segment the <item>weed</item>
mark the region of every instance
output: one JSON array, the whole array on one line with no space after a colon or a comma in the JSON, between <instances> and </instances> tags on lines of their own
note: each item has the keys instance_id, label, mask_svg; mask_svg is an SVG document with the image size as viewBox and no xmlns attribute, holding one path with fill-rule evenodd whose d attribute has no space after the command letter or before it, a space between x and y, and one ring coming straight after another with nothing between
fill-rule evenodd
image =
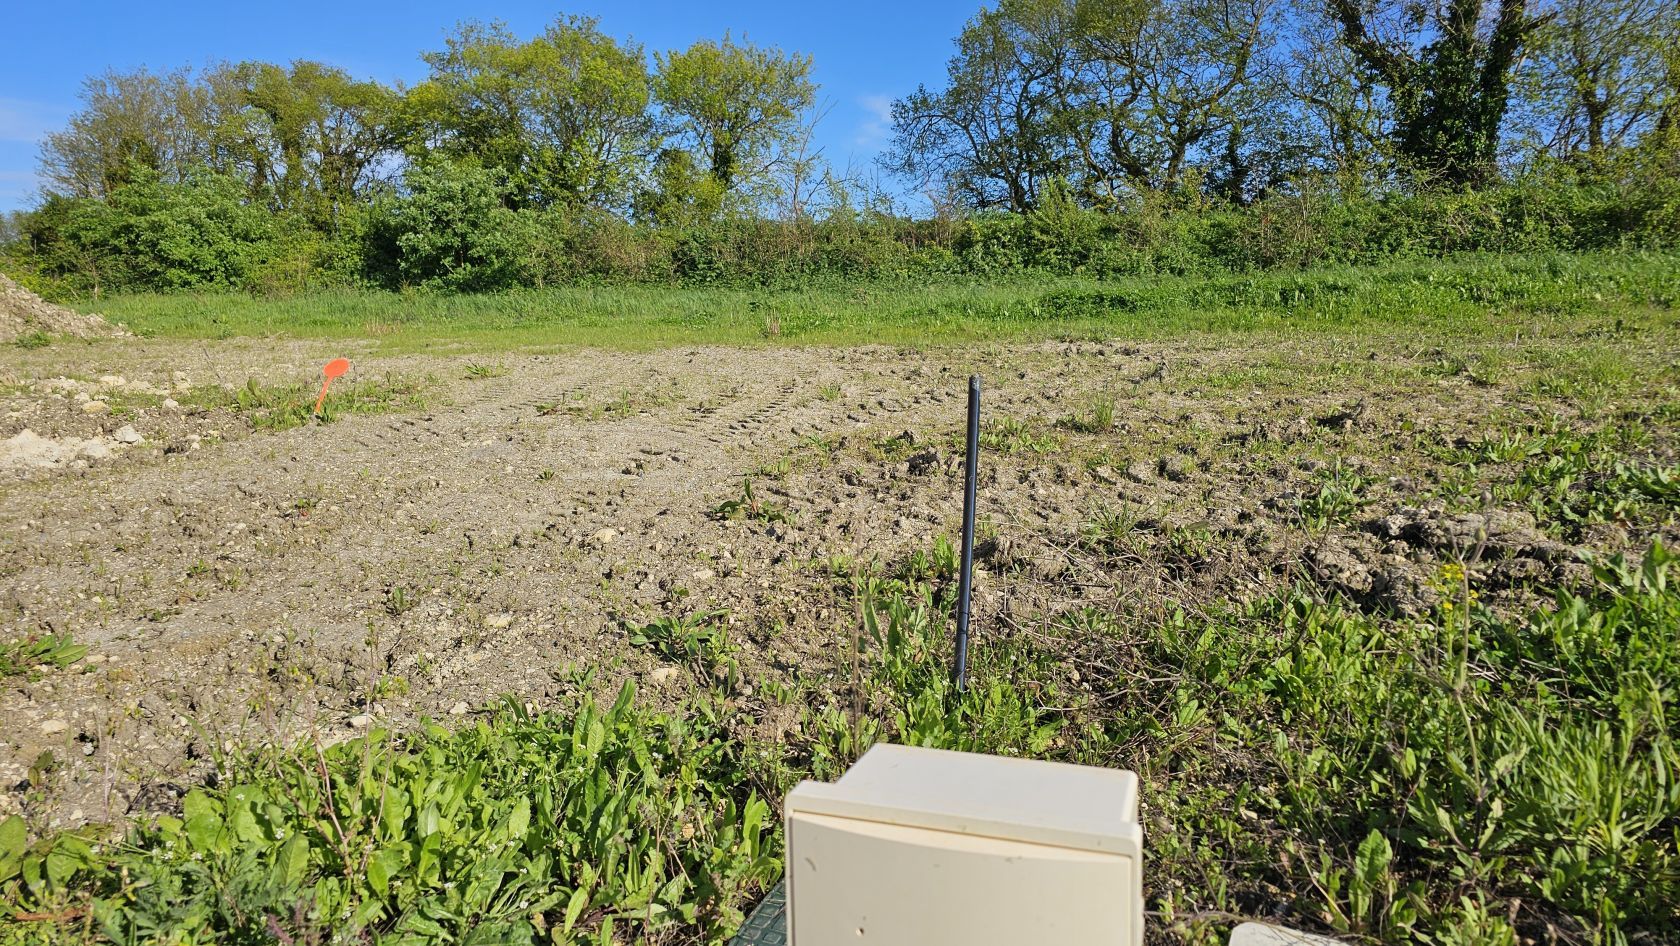
<instances>
[{"instance_id":1,"label":"weed","mask_svg":"<svg viewBox=\"0 0 1680 946\"><path fill-rule=\"evenodd\" d=\"M1089 410L1082 414L1069 415L1058 421L1058 427L1089 434L1107 433L1113 429L1114 423L1115 404L1112 399L1103 399L1094 402Z\"/></svg>"},{"instance_id":2,"label":"weed","mask_svg":"<svg viewBox=\"0 0 1680 946\"><path fill-rule=\"evenodd\" d=\"M0 643L0 679L15 676L32 676L43 666L63 669L82 659L90 649L85 645L75 644L69 634L53 635L49 634L24 638L7 643Z\"/></svg>"},{"instance_id":3,"label":"weed","mask_svg":"<svg viewBox=\"0 0 1680 946\"><path fill-rule=\"evenodd\" d=\"M387 613L392 616L401 616L414 608L418 603L418 596L410 589L405 586L398 585L392 587L387 594L384 607Z\"/></svg>"},{"instance_id":4,"label":"weed","mask_svg":"<svg viewBox=\"0 0 1680 946\"><path fill-rule=\"evenodd\" d=\"M1028 452L1038 454L1050 453L1061 447L1061 440L1051 433L1039 433L1028 423L1013 417L1005 417L983 424L980 436L981 447L1005 454Z\"/></svg>"},{"instance_id":5,"label":"weed","mask_svg":"<svg viewBox=\"0 0 1680 946\"><path fill-rule=\"evenodd\" d=\"M505 376L507 372L506 368L498 364L481 363L475 362L467 365L464 371L464 380L485 380Z\"/></svg>"},{"instance_id":6,"label":"weed","mask_svg":"<svg viewBox=\"0 0 1680 946\"><path fill-rule=\"evenodd\" d=\"M431 725L399 740L382 731L339 745L234 754L224 761L220 787L189 792L180 814L135 829L122 844L104 844L91 829L30 842L17 815L0 822L0 913L41 916L89 916L112 942L322 942L339 940L521 942L614 942L624 937L663 939L679 928L716 943L740 923L742 905L780 870L769 805L744 786L741 757L730 734L702 716L687 719L639 709L628 684L609 708L586 699L571 713L532 716L512 703L491 721L452 733Z\"/></svg>"},{"instance_id":7,"label":"weed","mask_svg":"<svg viewBox=\"0 0 1680 946\"><path fill-rule=\"evenodd\" d=\"M1323 529L1332 523L1344 521L1358 512L1364 506L1363 493L1369 482L1364 475L1346 468L1339 460L1319 475L1317 488L1300 498L1299 514L1304 524L1311 529Z\"/></svg>"},{"instance_id":8,"label":"weed","mask_svg":"<svg viewBox=\"0 0 1680 946\"><path fill-rule=\"evenodd\" d=\"M710 613L679 617L664 617L647 624L630 628L629 642L635 646L647 647L666 660L687 666L703 681L707 682L734 677L736 670L735 662L730 652L726 625L721 622L722 613Z\"/></svg>"},{"instance_id":9,"label":"weed","mask_svg":"<svg viewBox=\"0 0 1680 946\"><path fill-rule=\"evenodd\" d=\"M1108 556L1139 555L1143 552L1141 536L1153 528L1153 522L1145 518L1139 508L1129 502L1116 506L1100 505L1082 525L1080 531L1081 541L1087 548Z\"/></svg>"},{"instance_id":10,"label":"weed","mask_svg":"<svg viewBox=\"0 0 1680 946\"><path fill-rule=\"evenodd\" d=\"M755 494L751 477L745 477L739 497L724 501L712 509L711 513L714 518L722 520L744 520L765 523L792 523L792 513L781 504L761 499Z\"/></svg>"}]
</instances>

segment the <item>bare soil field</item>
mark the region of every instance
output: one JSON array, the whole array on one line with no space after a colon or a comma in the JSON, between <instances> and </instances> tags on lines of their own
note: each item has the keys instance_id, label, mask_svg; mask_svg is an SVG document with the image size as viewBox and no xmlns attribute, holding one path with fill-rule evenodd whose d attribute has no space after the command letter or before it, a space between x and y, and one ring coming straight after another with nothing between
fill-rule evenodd
<instances>
[{"instance_id":1,"label":"bare soil field","mask_svg":"<svg viewBox=\"0 0 1680 946\"><path fill-rule=\"evenodd\" d=\"M857 618L835 579L859 561L903 562L958 532L964 379L973 370L986 379L976 620L979 636L1033 633L1033 622L1090 605L1152 621L1169 612L1256 598L1295 582L1348 596L1377 613L1411 614L1438 603L1438 564L1471 557L1484 592L1512 610L1532 604L1533 592L1588 580L1577 551L1615 552L1678 536L1670 519L1546 528L1509 487L1515 464L1455 462L1455 452L1544 429L1588 434L1618 424L1641 431L1638 452L1657 465L1676 460L1676 426L1519 347L1505 353L1496 379L1439 351L1334 341L1148 345L1076 342L961 349L679 349L654 352L382 357L358 351L334 398L383 385L406 392L377 411L273 430L275 410L232 395L283 383L309 395L319 364L343 351L313 342L168 343L131 339L18 352L0 406L0 639L64 633L90 649L81 663L10 677L0 695L0 810L63 826L170 810L221 749L242 742L339 741L367 728L485 713L503 698L541 707L573 686L568 668L595 667L604 690L632 677L671 697L693 685L689 671L627 644L628 629L666 614L727 612L746 669L737 698L796 676L844 675ZM764 700L764 734L790 724L789 713ZM1673 339L1645 362L1673 378ZM1097 697L1118 683L1070 677Z\"/></svg>"}]
</instances>

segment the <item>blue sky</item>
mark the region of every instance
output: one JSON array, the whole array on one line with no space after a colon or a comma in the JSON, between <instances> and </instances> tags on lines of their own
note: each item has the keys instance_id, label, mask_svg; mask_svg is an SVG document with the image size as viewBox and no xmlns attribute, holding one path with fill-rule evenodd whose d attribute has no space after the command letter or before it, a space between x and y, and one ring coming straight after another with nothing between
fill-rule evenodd
<instances>
[{"instance_id":1,"label":"blue sky","mask_svg":"<svg viewBox=\"0 0 1680 946\"><path fill-rule=\"evenodd\" d=\"M823 101L831 107L817 130L825 157L838 166L869 163L886 139L886 106L921 83L939 84L955 35L982 0L916 0L898 3L857 0L840 6L796 2L603 2L562 7L530 3L475 5L432 2L324 2L309 0L268 4L163 0L159 2L53 0L17 5L5 15L6 34L0 38L0 212L31 206L36 193L37 141L74 111L82 78L112 68L126 70L144 66L161 70L216 61L318 59L344 68L359 77L412 83L425 76L419 53L441 47L443 35L461 19L505 20L520 36L534 35L559 12L598 16L607 33L640 41L648 50L678 48L728 31L757 43L812 54Z\"/></svg>"}]
</instances>

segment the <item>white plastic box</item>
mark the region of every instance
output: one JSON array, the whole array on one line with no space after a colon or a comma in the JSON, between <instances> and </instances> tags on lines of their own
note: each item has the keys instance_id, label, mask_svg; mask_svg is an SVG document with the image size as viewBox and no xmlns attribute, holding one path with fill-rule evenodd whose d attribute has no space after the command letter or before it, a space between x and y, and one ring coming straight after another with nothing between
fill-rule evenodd
<instances>
[{"instance_id":1,"label":"white plastic box","mask_svg":"<svg viewBox=\"0 0 1680 946\"><path fill-rule=\"evenodd\" d=\"M1142 832L1137 819L1137 778L1133 772L891 745L875 745L835 784L804 782L788 795L786 809L789 946L1033 946L1141 946L1144 937L1141 880Z\"/></svg>"}]
</instances>

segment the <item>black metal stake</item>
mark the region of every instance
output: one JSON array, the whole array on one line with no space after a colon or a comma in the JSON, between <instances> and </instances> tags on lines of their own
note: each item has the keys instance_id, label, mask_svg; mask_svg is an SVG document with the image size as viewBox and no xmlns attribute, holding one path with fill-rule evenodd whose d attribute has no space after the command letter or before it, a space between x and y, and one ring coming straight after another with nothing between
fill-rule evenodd
<instances>
[{"instance_id":1,"label":"black metal stake","mask_svg":"<svg viewBox=\"0 0 1680 946\"><path fill-rule=\"evenodd\" d=\"M960 693L965 689L970 625L975 514L977 487L977 466L979 447L980 377L976 375L969 378L968 409L962 542L956 641L952 678L956 691Z\"/></svg>"}]
</instances>

